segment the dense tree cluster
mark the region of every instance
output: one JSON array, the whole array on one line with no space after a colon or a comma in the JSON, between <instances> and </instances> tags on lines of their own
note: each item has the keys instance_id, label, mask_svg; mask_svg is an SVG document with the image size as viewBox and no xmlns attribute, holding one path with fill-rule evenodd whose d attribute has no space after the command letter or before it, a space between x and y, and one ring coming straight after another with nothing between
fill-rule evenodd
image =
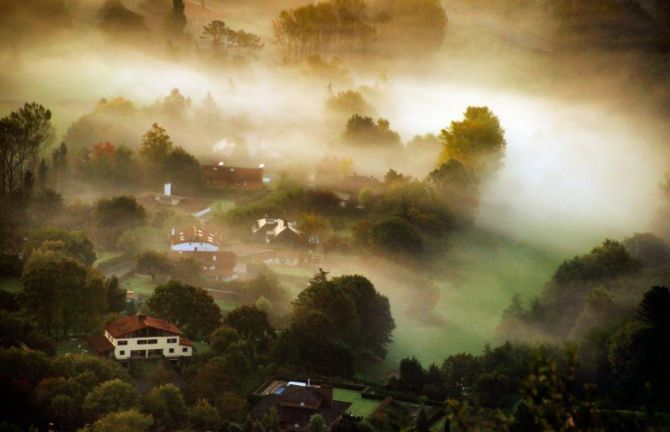
<instances>
[{"instance_id":1,"label":"dense tree cluster","mask_svg":"<svg viewBox=\"0 0 670 432\"><path fill-rule=\"evenodd\" d=\"M387 119L379 118L376 122L370 117L354 114L348 119L343 137L343 140L349 144L360 148L373 147L390 147L399 146L401 142L399 134L390 128L390 123Z\"/></svg>"},{"instance_id":2,"label":"dense tree cluster","mask_svg":"<svg viewBox=\"0 0 670 432\"><path fill-rule=\"evenodd\" d=\"M165 319L177 325L188 336L197 340L206 339L218 326L221 320L221 313L219 308L214 302L213 298L204 289L186 285L177 281L170 281L165 284L157 286L145 305L147 313L153 316Z\"/></svg>"},{"instance_id":3,"label":"dense tree cluster","mask_svg":"<svg viewBox=\"0 0 670 432\"><path fill-rule=\"evenodd\" d=\"M212 57L219 60L225 60L229 58L238 59L255 53L263 48L260 37L252 33L247 32L243 30L234 30L230 28L222 20L215 20L204 26L201 39L206 40L209 45Z\"/></svg>"},{"instance_id":4,"label":"dense tree cluster","mask_svg":"<svg viewBox=\"0 0 670 432\"><path fill-rule=\"evenodd\" d=\"M364 50L370 42L374 34L374 28L370 23L366 11L367 4L362 0L351 0L337 1L329 0L314 4L310 4L293 9L282 11L273 23L274 33L286 61L301 61L314 54L336 54L343 51L352 52Z\"/></svg>"},{"instance_id":5,"label":"dense tree cluster","mask_svg":"<svg viewBox=\"0 0 670 432\"><path fill-rule=\"evenodd\" d=\"M395 324L390 311L388 299L378 292L369 280L359 275L336 277L328 280L326 273L322 271L311 280L309 287L302 292L295 301L289 329L281 335L278 344L278 352L290 363L315 370L325 374L344 376L350 376L354 373L356 363L367 358L384 358Z\"/></svg>"}]
</instances>

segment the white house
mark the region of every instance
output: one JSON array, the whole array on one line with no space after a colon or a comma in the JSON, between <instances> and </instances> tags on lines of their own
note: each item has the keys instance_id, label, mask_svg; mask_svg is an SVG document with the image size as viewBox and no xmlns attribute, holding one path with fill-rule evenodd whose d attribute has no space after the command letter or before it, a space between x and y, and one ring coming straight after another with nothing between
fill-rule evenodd
<instances>
[{"instance_id":1,"label":"white house","mask_svg":"<svg viewBox=\"0 0 670 432\"><path fill-rule=\"evenodd\" d=\"M255 224L252 228L252 236L255 240L269 244L281 246L301 246L305 243L303 233L297 229L295 222L288 222L282 218L272 219L267 217L262 219L257 220Z\"/></svg>"},{"instance_id":2,"label":"white house","mask_svg":"<svg viewBox=\"0 0 670 432\"><path fill-rule=\"evenodd\" d=\"M181 335L180 329L170 322L161 319L140 315L131 315L108 324L105 328L104 335L100 335L89 338L88 341L98 355L119 360L154 358L178 359L184 357L189 357L193 355L192 341Z\"/></svg>"},{"instance_id":3,"label":"white house","mask_svg":"<svg viewBox=\"0 0 670 432\"><path fill-rule=\"evenodd\" d=\"M171 246L171 250L174 252L218 252L220 248L220 241L219 236L215 233L206 231L196 226L194 226L184 230L177 231L173 228L170 236Z\"/></svg>"}]
</instances>

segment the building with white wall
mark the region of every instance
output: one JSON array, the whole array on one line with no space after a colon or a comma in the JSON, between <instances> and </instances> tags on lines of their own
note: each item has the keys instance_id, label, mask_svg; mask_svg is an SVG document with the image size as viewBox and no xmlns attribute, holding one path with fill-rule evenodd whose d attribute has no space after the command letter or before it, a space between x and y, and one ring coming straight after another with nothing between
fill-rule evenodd
<instances>
[{"instance_id":1,"label":"building with white wall","mask_svg":"<svg viewBox=\"0 0 670 432\"><path fill-rule=\"evenodd\" d=\"M217 233L207 231L196 226L186 229L178 231L173 228L170 236L171 248L172 252L218 252L220 248L220 239Z\"/></svg>"},{"instance_id":2,"label":"building with white wall","mask_svg":"<svg viewBox=\"0 0 670 432\"><path fill-rule=\"evenodd\" d=\"M143 315L131 315L107 324L105 328L104 335L100 335L89 338L89 343L98 355L122 361L133 359L159 358L176 359L193 356L192 342L181 334L181 330L173 324L164 320Z\"/></svg>"}]
</instances>

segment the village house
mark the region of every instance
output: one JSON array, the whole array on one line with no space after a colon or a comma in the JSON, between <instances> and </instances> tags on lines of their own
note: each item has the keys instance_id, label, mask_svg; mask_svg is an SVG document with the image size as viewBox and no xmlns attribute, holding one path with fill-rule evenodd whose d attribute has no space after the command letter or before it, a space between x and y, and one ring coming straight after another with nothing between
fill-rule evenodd
<instances>
[{"instance_id":1,"label":"village house","mask_svg":"<svg viewBox=\"0 0 670 432\"><path fill-rule=\"evenodd\" d=\"M231 188L254 189L262 188L264 185L263 167L257 168L226 166L221 162L216 165L203 165L202 169L206 180L209 185L222 188L233 187Z\"/></svg>"},{"instance_id":2,"label":"village house","mask_svg":"<svg viewBox=\"0 0 670 432\"><path fill-rule=\"evenodd\" d=\"M163 194L148 192L137 195L137 200L144 207L149 210L161 207L169 207L183 214L187 214L195 217L199 219L203 219L211 213L212 200L182 196L173 194L172 183L165 183L163 187Z\"/></svg>"},{"instance_id":3,"label":"village house","mask_svg":"<svg viewBox=\"0 0 670 432\"><path fill-rule=\"evenodd\" d=\"M308 425L310 418L314 415L318 414L322 416L326 424L328 431L332 431L342 418L344 414L352 403L333 400L333 387L324 385L320 386L302 382L289 382L271 386L263 398L251 409L250 416L254 419L261 420L271 409L275 409L279 420L279 431L298 431L303 432L309 430Z\"/></svg>"},{"instance_id":4,"label":"village house","mask_svg":"<svg viewBox=\"0 0 670 432\"><path fill-rule=\"evenodd\" d=\"M87 338L89 343L97 355L108 358L112 358L121 361L126 361L132 359L163 358L174 360L193 356L193 346L191 341L182 335L181 330L173 324L164 320L143 315L131 315L112 322L105 326L104 334Z\"/></svg>"},{"instance_id":5,"label":"village house","mask_svg":"<svg viewBox=\"0 0 670 432\"><path fill-rule=\"evenodd\" d=\"M246 274L246 264L242 262L238 262L237 257L233 252L227 251L222 251L220 247L221 238L217 233L195 226L179 231L172 229L170 238L171 251L174 255L191 257L200 263L205 276L212 280L225 281L236 279L241 275Z\"/></svg>"},{"instance_id":6,"label":"village house","mask_svg":"<svg viewBox=\"0 0 670 432\"><path fill-rule=\"evenodd\" d=\"M252 238L257 241L276 246L301 247L306 245L306 240L304 234L295 227L295 223L279 218L270 218L266 217L257 220L252 228Z\"/></svg>"}]
</instances>

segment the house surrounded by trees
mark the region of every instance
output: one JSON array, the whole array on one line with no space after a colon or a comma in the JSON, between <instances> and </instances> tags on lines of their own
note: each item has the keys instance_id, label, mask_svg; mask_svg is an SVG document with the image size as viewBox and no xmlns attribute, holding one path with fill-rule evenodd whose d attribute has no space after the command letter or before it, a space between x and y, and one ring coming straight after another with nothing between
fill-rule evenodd
<instances>
[{"instance_id":1,"label":"house surrounded by trees","mask_svg":"<svg viewBox=\"0 0 670 432\"><path fill-rule=\"evenodd\" d=\"M222 162L216 165L203 165L202 169L206 180L209 185L222 188L233 187L231 188L254 189L258 189L264 187L263 176L263 168L259 167L257 168L225 166Z\"/></svg>"},{"instance_id":2,"label":"house surrounded by trees","mask_svg":"<svg viewBox=\"0 0 670 432\"><path fill-rule=\"evenodd\" d=\"M106 325L103 335L89 337L88 341L97 355L122 361L131 359L164 358L176 360L182 357L191 357L193 353L193 346L191 341L182 335L181 329L168 321L143 315L131 315L112 322Z\"/></svg>"},{"instance_id":3,"label":"house surrounded by trees","mask_svg":"<svg viewBox=\"0 0 670 432\"><path fill-rule=\"evenodd\" d=\"M250 413L252 418L261 420L273 409L275 409L279 420L279 431L308 431L311 417L318 414L324 419L326 430L331 431L337 426L347 409L352 405L348 402L333 400L333 386L316 385L300 382L289 382L264 390L265 397L258 402L252 409Z\"/></svg>"}]
</instances>

